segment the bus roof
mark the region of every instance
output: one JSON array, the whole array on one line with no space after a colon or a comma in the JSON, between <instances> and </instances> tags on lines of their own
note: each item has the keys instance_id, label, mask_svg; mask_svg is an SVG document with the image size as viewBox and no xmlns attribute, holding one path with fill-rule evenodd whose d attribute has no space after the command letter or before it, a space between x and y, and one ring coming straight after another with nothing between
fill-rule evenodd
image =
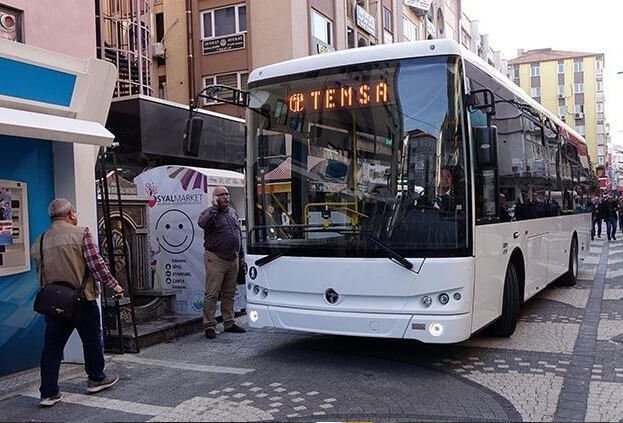
<instances>
[{"instance_id":1,"label":"bus roof","mask_svg":"<svg viewBox=\"0 0 623 423\"><path fill-rule=\"evenodd\" d=\"M557 125L564 129L573 143L586 154L586 143L583 137L565 123L557 116L525 93L521 88L479 57L454 41L447 39L436 39L407 42L403 42L342 50L294 59L257 68L251 72L248 80L249 84L278 77L297 74L309 71L363 63L406 58L451 55L459 55L493 77L517 96L544 115L548 117Z\"/></svg>"},{"instance_id":2,"label":"bus roof","mask_svg":"<svg viewBox=\"0 0 623 423\"><path fill-rule=\"evenodd\" d=\"M443 39L409 42L403 42L342 50L299 58L265 66L255 69L249 76L249 83L282 76L300 73L312 70L331 68L339 66L395 59L425 56L456 55L462 54L460 47L455 41Z\"/></svg>"}]
</instances>

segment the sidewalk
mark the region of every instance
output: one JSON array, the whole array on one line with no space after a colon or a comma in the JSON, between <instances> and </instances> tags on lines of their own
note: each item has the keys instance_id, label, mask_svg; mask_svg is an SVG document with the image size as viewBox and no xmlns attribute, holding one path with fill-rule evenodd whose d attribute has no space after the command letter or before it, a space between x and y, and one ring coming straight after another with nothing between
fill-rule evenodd
<instances>
[{"instance_id":1,"label":"sidewalk","mask_svg":"<svg viewBox=\"0 0 623 423\"><path fill-rule=\"evenodd\" d=\"M311 421L342 421L357 420L390 422L419 421L623 421L623 242L598 239L592 243L589 257L582 265L578 284L574 287L550 286L522 308L517 331L511 338L501 339L479 334L460 344L436 346L396 340L324 336L281 331L250 330L247 334L222 333L208 342L201 332L144 349L141 354L107 355L107 372L119 374L122 380L115 388L96 395L85 395L86 377L81 365L62 365L61 388L67 396L51 410L37 407L39 374L37 369L0 379L0 420L13 421ZM239 317L238 323L246 327L246 317Z\"/></svg>"},{"instance_id":2,"label":"sidewalk","mask_svg":"<svg viewBox=\"0 0 623 423\"><path fill-rule=\"evenodd\" d=\"M40 380L39 369L38 367L0 378L0 401L1 401L14 396L26 390L38 390ZM59 375L59 380L64 380L81 374L84 372L84 368L82 364L62 363Z\"/></svg>"}]
</instances>

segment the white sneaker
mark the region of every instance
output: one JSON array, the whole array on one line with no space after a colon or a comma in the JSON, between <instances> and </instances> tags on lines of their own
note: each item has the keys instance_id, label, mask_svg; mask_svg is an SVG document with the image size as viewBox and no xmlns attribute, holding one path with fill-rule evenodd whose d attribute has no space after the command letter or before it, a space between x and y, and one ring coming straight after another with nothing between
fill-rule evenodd
<instances>
[{"instance_id":1,"label":"white sneaker","mask_svg":"<svg viewBox=\"0 0 623 423\"><path fill-rule=\"evenodd\" d=\"M45 398L42 398L38 404L42 407L50 407L54 405L59 402L63 397L63 395L60 391L59 393L53 396Z\"/></svg>"}]
</instances>

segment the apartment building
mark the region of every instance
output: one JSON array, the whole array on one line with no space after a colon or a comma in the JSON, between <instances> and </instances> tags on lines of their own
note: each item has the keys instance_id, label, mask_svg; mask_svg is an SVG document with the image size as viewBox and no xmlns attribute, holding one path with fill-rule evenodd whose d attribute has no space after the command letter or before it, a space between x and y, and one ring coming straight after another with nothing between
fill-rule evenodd
<instances>
[{"instance_id":1,"label":"apartment building","mask_svg":"<svg viewBox=\"0 0 623 423\"><path fill-rule=\"evenodd\" d=\"M609 142L609 126L606 119L606 112L604 88L604 63L605 59L603 54L553 50L549 48L517 52L518 56L508 62L508 76L526 92L584 136L587 142L593 166L607 165L607 146Z\"/></svg>"},{"instance_id":2,"label":"apartment building","mask_svg":"<svg viewBox=\"0 0 623 423\"><path fill-rule=\"evenodd\" d=\"M388 43L447 37L461 43L500 70L500 61L488 44L488 37L477 34L477 22L469 19L463 13L460 0L246 0L155 0L153 8L152 53L154 60L152 84L153 95L187 105L195 93L210 84L223 84L245 89L249 72L255 68L280 61L338 50ZM244 117L244 111L231 105L202 101L199 105L231 116Z\"/></svg>"}]
</instances>

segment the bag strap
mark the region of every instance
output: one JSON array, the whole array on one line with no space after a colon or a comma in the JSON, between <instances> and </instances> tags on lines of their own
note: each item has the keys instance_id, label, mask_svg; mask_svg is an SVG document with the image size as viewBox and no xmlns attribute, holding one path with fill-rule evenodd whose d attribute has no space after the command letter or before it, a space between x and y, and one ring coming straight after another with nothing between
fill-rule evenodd
<instances>
[{"instance_id":1,"label":"bag strap","mask_svg":"<svg viewBox=\"0 0 623 423\"><path fill-rule=\"evenodd\" d=\"M43 232L40 239L40 256L41 256L40 260L41 264L40 269L40 286L43 286L43 277L44 265L43 244L43 240L46 232ZM88 266L85 262L85 269L81 285L79 289L79 296L81 297L83 296L83 292L86 287L88 273L89 271Z\"/></svg>"},{"instance_id":2,"label":"bag strap","mask_svg":"<svg viewBox=\"0 0 623 423\"><path fill-rule=\"evenodd\" d=\"M41 287L43 286L43 278L44 267L43 246L43 242L45 234L45 232L43 232L40 238L40 278L39 282Z\"/></svg>"}]
</instances>

